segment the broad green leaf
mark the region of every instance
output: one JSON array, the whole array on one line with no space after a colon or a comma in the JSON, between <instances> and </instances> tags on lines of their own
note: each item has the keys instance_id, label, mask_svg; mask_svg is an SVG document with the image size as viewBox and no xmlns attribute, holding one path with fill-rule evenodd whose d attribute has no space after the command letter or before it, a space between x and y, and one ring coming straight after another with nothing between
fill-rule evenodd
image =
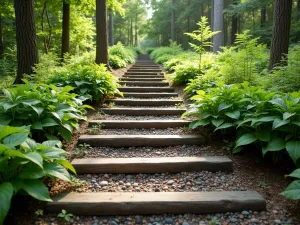
<instances>
[{"instance_id":1,"label":"broad green leaf","mask_svg":"<svg viewBox=\"0 0 300 225\"><path fill-rule=\"evenodd\" d=\"M40 154L36 152L30 152L25 154L26 159L30 160L31 161L40 167L43 168L43 160Z\"/></svg>"},{"instance_id":2,"label":"broad green leaf","mask_svg":"<svg viewBox=\"0 0 300 225\"><path fill-rule=\"evenodd\" d=\"M286 120L295 115L297 113L293 113L291 114L287 112L286 111L283 115L283 120Z\"/></svg>"},{"instance_id":3,"label":"broad green leaf","mask_svg":"<svg viewBox=\"0 0 300 225\"><path fill-rule=\"evenodd\" d=\"M237 141L236 143L236 147L234 148L236 148L240 146L248 145L256 141L257 139L255 135L251 133L247 133L249 134L245 134L240 137Z\"/></svg>"},{"instance_id":4,"label":"broad green leaf","mask_svg":"<svg viewBox=\"0 0 300 225\"><path fill-rule=\"evenodd\" d=\"M39 117L41 115L44 110L45 109L41 107L37 107L25 102L23 102L23 104L28 106L32 108L37 114Z\"/></svg>"},{"instance_id":5,"label":"broad green leaf","mask_svg":"<svg viewBox=\"0 0 300 225\"><path fill-rule=\"evenodd\" d=\"M28 138L20 145L23 147L29 149L34 149L37 145L37 143L32 139Z\"/></svg>"},{"instance_id":6,"label":"broad green leaf","mask_svg":"<svg viewBox=\"0 0 300 225\"><path fill-rule=\"evenodd\" d=\"M272 138L270 142L268 144L266 148L266 152L269 151L281 151L279 150L285 149L286 145L285 141L281 138L277 137L273 137L275 138Z\"/></svg>"},{"instance_id":7,"label":"broad green leaf","mask_svg":"<svg viewBox=\"0 0 300 225\"><path fill-rule=\"evenodd\" d=\"M10 209L11 201L13 194L13 189L14 191L12 184L8 182L3 182L5 183L0 184L0 224L3 224L9 210Z\"/></svg>"},{"instance_id":8,"label":"broad green leaf","mask_svg":"<svg viewBox=\"0 0 300 225\"><path fill-rule=\"evenodd\" d=\"M285 191L280 194L282 195L289 199L294 200L300 200L300 180L296 180L298 181L295 181L288 186L285 190Z\"/></svg>"},{"instance_id":9,"label":"broad green leaf","mask_svg":"<svg viewBox=\"0 0 300 225\"><path fill-rule=\"evenodd\" d=\"M234 124L230 123L225 123L215 129L215 131L223 129L226 129L234 126Z\"/></svg>"},{"instance_id":10,"label":"broad green leaf","mask_svg":"<svg viewBox=\"0 0 300 225\"><path fill-rule=\"evenodd\" d=\"M232 112L228 112L224 114L226 115L230 118L238 120L240 117L240 111L236 111Z\"/></svg>"},{"instance_id":11,"label":"broad green leaf","mask_svg":"<svg viewBox=\"0 0 300 225\"><path fill-rule=\"evenodd\" d=\"M5 126L11 123L12 119L8 116L4 115L0 115L0 125Z\"/></svg>"},{"instance_id":12,"label":"broad green leaf","mask_svg":"<svg viewBox=\"0 0 300 225\"><path fill-rule=\"evenodd\" d=\"M3 139L3 144L7 145L11 147L14 147L19 145L23 143L28 137L28 133L14 133L16 134L12 134L7 137Z\"/></svg>"},{"instance_id":13,"label":"broad green leaf","mask_svg":"<svg viewBox=\"0 0 300 225\"><path fill-rule=\"evenodd\" d=\"M290 174L287 176L300 179L300 169L297 169L295 170Z\"/></svg>"},{"instance_id":14,"label":"broad green leaf","mask_svg":"<svg viewBox=\"0 0 300 225\"><path fill-rule=\"evenodd\" d=\"M295 121L293 122L291 123L300 127L300 122Z\"/></svg>"},{"instance_id":15,"label":"broad green leaf","mask_svg":"<svg viewBox=\"0 0 300 225\"><path fill-rule=\"evenodd\" d=\"M3 108L5 113L7 113L8 110L12 108L13 108L19 104L13 104L9 102L4 102L3 104L2 102L2 106Z\"/></svg>"},{"instance_id":16,"label":"broad green leaf","mask_svg":"<svg viewBox=\"0 0 300 225\"><path fill-rule=\"evenodd\" d=\"M282 120L277 118L277 119L274 120L272 128L274 130L275 129L283 126L290 123L290 121L288 120Z\"/></svg>"},{"instance_id":17,"label":"broad green leaf","mask_svg":"<svg viewBox=\"0 0 300 225\"><path fill-rule=\"evenodd\" d=\"M42 121L43 128L44 127L48 127L57 126L58 124L55 120L51 118L48 118Z\"/></svg>"},{"instance_id":18,"label":"broad green leaf","mask_svg":"<svg viewBox=\"0 0 300 225\"><path fill-rule=\"evenodd\" d=\"M1 126L0 133L0 140L4 139L3 138L15 133L27 133L28 135L29 131L28 130L21 128L14 127L8 126L3 126L2 128Z\"/></svg>"},{"instance_id":19,"label":"broad green leaf","mask_svg":"<svg viewBox=\"0 0 300 225\"><path fill-rule=\"evenodd\" d=\"M189 128L194 129L200 126L206 126L210 123L208 121L200 120L199 121L195 121L189 124Z\"/></svg>"},{"instance_id":20,"label":"broad green leaf","mask_svg":"<svg viewBox=\"0 0 300 225\"><path fill-rule=\"evenodd\" d=\"M36 121L32 126L32 129L39 130L43 130L43 125L40 121Z\"/></svg>"},{"instance_id":21,"label":"broad green leaf","mask_svg":"<svg viewBox=\"0 0 300 225\"><path fill-rule=\"evenodd\" d=\"M242 147L240 147L242 146L238 147L234 149L233 149L232 153L235 154L240 153L242 151Z\"/></svg>"},{"instance_id":22,"label":"broad green leaf","mask_svg":"<svg viewBox=\"0 0 300 225\"><path fill-rule=\"evenodd\" d=\"M61 127L58 129L60 134L65 140L69 142L72 138L72 132L71 132L68 130L62 127Z\"/></svg>"},{"instance_id":23,"label":"broad green leaf","mask_svg":"<svg viewBox=\"0 0 300 225\"><path fill-rule=\"evenodd\" d=\"M57 147L55 146L60 147L62 146L62 145L61 141L57 140L49 140L44 142L41 144L46 146L53 147Z\"/></svg>"},{"instance_id":24,"label":"broad green leaf","mask_svg":"<svg viewBox=\"0 0 300 225\"><path fill-rule=\"evenodd\" d=\"M231 104L221 103L218 108L218 110L219 112L223 110L231 107L233 105Z\"/></svg>"},{"instance_id":25,"label":"broad green leaf","mask_svg":"<svg viewBox=\"0 0 300 225\"><path fill-rule=\"evenodd\" d=\"M56 160L55 162L63 166L67 169L71 171L75 174L76 174L76 171L72 164L68 161L66 160Z\"/></svg>"},{"instance_id":26,"label":"broad green leaf","mask_svg":"<svg viewBox=\"0 0 300 225\"><path fill-rule=\"evenodd\" d=\"M27 192L32 197L41 201L47 201L51 202L52 201L49 194L48 189L42 181L35 179L26 179L21 181L20 188Z\"/></svg>"},{"instance_id":27,"label":"broad green leaf","mask_svg":"<svg viewBox=\"0 0 300 225\"><path fill-rule=\"evenodd\" d=\"M300 141L288 141L286 145L286 149L290 156L294 162L296 164L298 160L299 158L300 160Z\"/></svg>"},{"instance_id":28,"label":"broad green leaf","mask_svg":"<svg viewBox=\"0 0 300 225\"><path fill-rule=\"evenodd\" d=\"M56 148L52 148L48 150L46 150L43 152L43 156L47 157L48 158L61 158L61 155L63 155L67 153L62 149Z\"/></svg>"},{"instance_id":29,"label":"broad green leaf","mask_svg":"<svg viewBox=\"0 0 300 225\"><path fill-rule=\"evenodd\" d=\"M212 122L213 125L218 128L218 127L224 123L224 120L222 119L219 120L213 119Z\"/></svg>"},{"instance_id":30,"label":"broad green leaf","mask_svg":"<svg viewBox=\"0 0 300 225\"><path fill-rule=\"evenodd\" d=\"M29 166L25 167L21 173L19 175L20 178L25 179L39 179L45 176L45 174L43 170L44 169L42 169L38 166L34 164L30 164Z\"/></svg>"},{"instance_id":31,"label":"broad green leaf","mask_svg":"<svg viewBox=\"0 0 300 225\"><path fill-rule=\"evenodd\" d=\"M48 175L61 179L61 180L70 181L70 176L67 170L62 166L56 163L49 163L44 166L44 170Z\"/></svg>"},{"instance_id":32,"label":"broad green leaf","mask_svg":"<svg viewBox=\"0 0 300 225\"><path fill-rule=\"evenodd\" d=\"M269 131L263 130L257 130L256 132L256 136L260 141L264 141L266 142L270 141L271 136Z\"/></svg>"}]
</instances>

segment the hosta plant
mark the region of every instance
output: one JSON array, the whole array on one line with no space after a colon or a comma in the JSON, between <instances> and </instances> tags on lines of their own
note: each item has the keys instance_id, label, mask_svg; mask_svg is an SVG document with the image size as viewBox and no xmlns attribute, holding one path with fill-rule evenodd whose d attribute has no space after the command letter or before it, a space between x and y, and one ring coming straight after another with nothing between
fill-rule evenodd
<instances>
[{"instance_id":1,"label":"hosta plant","mask_svg":"<svg viewBox=\"0 0 300 225\"><path fill-rule=\"evenodd\" d=\"M49 195L48 189L43 180L48 177L54 179L58 178L65 181L70 182L70 175L68 171L76 172L72 165L66 160L66 155L65 151L61 149L61 142L56 140L46 141L40 144L29 138L29 127L22 127L0 126L0 203L0 224L3 224L5 218L9 210L12 197L19 194L32 196L32 197L41 201L52 201Z\"/></svg>"},{"instance_id":2,"label":"hosta plant","mask_svg":"<svg viewBox=\"0 0 300 225\"><path fill-rule=\"evenodd\" d=\"M185 62L184 64L178 65L174 67L174 73L171 77L174 83L177 84L185 84L189 82L190 80L194 79L201 74L198 66L197 63L193 62Z\"/></svg>"},{"instance_id":3,"label":"hosta plant","mask_svg":"<svg viewBox=\"0 0 300 225\"><path fill-rule=\"evenodd\" d=\"M35 140L42 141L46 139L57 139L56 136L61 137L68 141L71 139L74 130L79 128L78 122L81 120L86 120L86 108L92 108L89 106L81 104L84 99L80 98L74 93L69 93L74 89L70 86L59 88L53 85L39 84L34 84L26 83L12 88L3 90L4 95L0 97L0 125L23 126L30 126L31 132Z\"/></svg>"}]
</instances>

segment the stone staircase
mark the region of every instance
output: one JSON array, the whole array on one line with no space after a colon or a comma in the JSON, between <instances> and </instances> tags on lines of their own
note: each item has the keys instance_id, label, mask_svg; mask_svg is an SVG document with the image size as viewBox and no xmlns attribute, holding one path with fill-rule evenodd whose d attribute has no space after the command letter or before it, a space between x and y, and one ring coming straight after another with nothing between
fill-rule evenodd
<instances>
[{"instance_id":1,"label":"stone staircase","mask_svg":"<svg viewBox=\"0 0 300 225\"><path fill-rule=\"evenodd\" d=\"M247 191L220 191L218 192L110 192L88 193L67 193L54 196L53 202L47 204L47 212L57 213L64 209L76 215L121 215L164 214L168 213L173 214L196 213L194 214L210 213L237 212L245 210L261 211L266 209L265 200L257 192ZM151 61L148 56L140 55L136 64L131 67L120 80L124 86L120 88L124 95L122 99L118 98L111 100L116 107L102 109L105 114L114 115L136 116L136 120L100 120L90 121L90 125L100 125L105 129L166 129L186 126L188 121L180 120L180 116L186 109L176 108L176 104L182 104L183 100L175 100L171 97L179 97L174 89L169 87L163 76L162 69ZM171 157L149 158L95 158L75 159L72 163L79 174L108 174L173 173L201 171L209 171L213 172L224 171L233 172L233 162L226 156L207 156L205 157ZM86 143L92 146L131 147L145 146L156 147L182 145L201 145L205 143L205 139L200 135L142 135L138 134L134 135L121 134L123 135L84 135L79 138L79 143ZM153 116L159 119L143 120L138 116ZM177 116L177 119L167 119L161 120L159 116Z\"/></svg>"}]
</instances>

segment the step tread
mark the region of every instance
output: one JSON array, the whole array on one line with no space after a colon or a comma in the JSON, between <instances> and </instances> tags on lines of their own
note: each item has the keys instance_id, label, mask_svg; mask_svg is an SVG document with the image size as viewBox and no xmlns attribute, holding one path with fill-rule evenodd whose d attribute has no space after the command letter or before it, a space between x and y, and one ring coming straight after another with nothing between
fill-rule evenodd
<instances>
[{"instance_id":1,"label":"step tread","mask_svg":"<svg viewBox=\"0 0 300 225\"><path fill-rule=\"evenodd\" d=\"M125 92L140 92L144 93L159 92L174 92L175 90L174 88L168 87L122 87L118 88L120 90L118 91Z\"/></svg>"},{"instance_id":2,"label":"step tread","mask_svg":"<svg viewBox=\"0 0 300 225\"><path fill-rule=\"evenodd\" d=\"M151 102L149 103L153 102L157 103L156 102L160 103L158 102L164 103L162 102L178 103L183 103L183 100L179 100L165 99L146 99L148 100L140 99L132 99L128 98L130 99L124 98L125 99L119 98L115 98L117 99L111 99L108 101L115 102Z\"/></svg>"},{"instance_id":3,"label":"step tread","mask_svg":"<svg viewBox=\"0 0 300 225\"><path fill-rule=\"evenodd\" d=\"M228 157L224 156L209 156L205 157L172 157L150 158L94 158L76 159L72 161L72 164L75 168L78 174L97 173L163 173L168 172L173 173L180 172L209 171L213 172L224 171L232 171L233 169L232 161Z\"/></svg>"},{"instance_id":4,"label":"step tread","mask_svg":"<svg viewBox=\"0 0 300 225\"><path fill-rule=\"evenodd\" d=\"M57 195L53 197L53 202L47 203L46 209L48 212L57 213L64 209L68 212L77 215L126 215L149 214L157 214L172 213L177 214L190 213L194 213L198 214L203 213L215 213L236 212L244 210L261 211L266 210L266 203L263 197L256 192L251 191L223 192L153 192L155 193L149 192L129 193L131 192L117 193L108 192L100 193L73 193Z\"/></svg>"},{"instance_id":5,"label":"step tread","mask_svg":"<svg viewBox=\"0 0 300 225\"><path fill-rule=\"evenodd\" d=\"M166 108L144 108L140 107L138 108L106 108L100 109L105 113L115 115L132 115L130 116L139 115L181 115L186 112L186 109Z\"/></svg>"}]
</instances>

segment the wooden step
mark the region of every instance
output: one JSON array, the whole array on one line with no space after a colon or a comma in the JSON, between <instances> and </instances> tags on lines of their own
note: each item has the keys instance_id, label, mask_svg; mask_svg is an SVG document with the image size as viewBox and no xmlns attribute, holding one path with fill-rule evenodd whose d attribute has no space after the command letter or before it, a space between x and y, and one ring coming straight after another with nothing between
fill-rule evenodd
<instances>
[{"instance_id":1,"label":"wooden step","mask_svg":"<svg viewBox=\"0 0 300 225\"><path fill-rule=\"evenodd\" d=\"M124 74L122 78L165 78L164 75L128 75Z\"/></svg>"},{"instance_id":2,"label":"wooden step","mask_svg":"<svg viewBox=\"0 0 300 225\"><path fill-rule=\"evenodd\" d=\"M136 72L151 73L157 73L162 72L162 69L142 69L144 70L136 69L130 69L126 72L131 72L129 73L134 72L132 73Z\"/></svg>"},{"instance_id":3,"label":"wooden step","mask_svg":"<svg viewBox=\"0 0 300 225\"><path fill-rule=\"evenodd\" d=\"M133 66L128 69L134 69L143 70L146 69L144 70L151 69L163 69L159 66Z\"/></svg>"},{"instance_id":4,"label":"wooden step","mask_svg":"<svg viewBox=\"0 0 300 225\"><path fill-rule=\"evenodd\" d=\"M152 98L169 97L178 97L178 94L176 93L143 93L127 92L123 92L123 96L126 97L144 98Z\"/></svg>"},{"instance_id":5,"label":"wooden step","mask_svg":"<svg viewBox=\"0 0 300 225\"><path fill-rule=\"evenodd\" d=\"M164 214L180 214L191 213L195 214L214 213L239 212L244 210L261 211L266 211L266 203L262 196L256 192L247 191L227 192L221 192L142 192L135 193L129 192L115 193L111 192L91 193L77 193L61 194L53 197L53 202L47 203L46 212L58 214L63 209L68 212L78 216L83 215L90 216L113 215L121 215Z\"/></svg>"},{"instance_id":6,"label":"wooden step","mask_svg":"<svg viewBox=\"0 0 300 225\"><path fill-rule=\"evenodd\" d=\"M168 108L103 108L101 109L105 114L114 115L119 115L138 116L146 116L151 115L151 116L170 115L176 115L180 116L187 111L185 110L187 109Z\"/></svg>"},{"instance_id":7,"label":"wooden step","mask_svg":"<svg viewBox=\"0 0 300 225\"><path fill-rule=\"evenodd\" d=\"M104 129L113 129L117 128L122 129L149 129L151 128L162 129L187 126L190 122L185 120L138 120L134 121L130 120L94 120L89 122L89 125L101 125L103 130Z\"/></svg>"},{"instance_id":8,"label":"wooden step","mask_svg":"<svg viewBox=\"0 0 300 225\"><path fill-rule=\"evenodd\" d=\"M222 156L210 156L206 157L174 157L152 158L94 158L76 159L72 161L72 165L75 167L77 174L116 174L120 173L122 174L127 173L131 174L148 173L167 173L165 172L173 173L203 171L217 172L222 171L233 171L233 166L232 162L228 157Z\"/></svg>"},{"instance_id":9,"label":"wooden step","mask_svg":"<svg viewBox=\"0 0 300 225\"><path fill-rule=\"evenodd\" d=\"M145 87L143 86L150 87L162 87L169 86L169 83L167 82L163 82L147 81L120 81L119 84L129 86L138 86L143 87L141 86Z\"/></svg>"},{"instance_id":10,"label":"wooden step","mask_svg":"<svg viewBox=\"0 0 300 225\"><path fill-rule=\"evenodd\" d=\"M119 79L122 81L157 81L155 82L166 80L163 78L133 78L123 77Z\"/></svg>"},{"instance_id":11,"label":"wooden step","mask_svg":"<svg viewBox=\"0 0 300 225\"><path fill-rule=\"evenodd\" d=\"M177 104L183 104L183 102L182 100L178 100L160 99L149 99L145 100L137 99L129 99L123 98L125 99L112 99L107 101L112 102L116 104L116 105L135 106L174 106Z\"/></svg>"},{"instance_id":12,"label":"wooden step","mask_svg":"<svg viewBox=\"0 0 300 225\"><path fill-rule=\"evenodd\" d=\"M168 87L122 87L118 88L120 90L118 91L125 92L139 92L146 93L155 92L153 93L162 92L174 92L175 90L174 88Z\"/></svg>"},{"instance_id":13,"label":"wooden step","mask_svg":"<svg viewBox=\"0 0 300 225\"><path fill-rule=\"evenodd\" d=\"M125 75L153 75L151 76L158 75L163 75L163 73L159 72L147 72L139 71L141 72L136 71L134 72L125 72Z\"/></svg>"},{"instance_id":14,"label":"wooden step","mask_svg":"<svg viewBox=\"0 0 300 225\"><path fill-rule=\"evenodd\" d=\"M83 135L79 137L79 143L85 143L96 147L100 146L119 147L134 147L141 146L162 147L168 146L187 145L200 145L205 143L204 137L200 135Z\"/></svg>"}]
</instances>

